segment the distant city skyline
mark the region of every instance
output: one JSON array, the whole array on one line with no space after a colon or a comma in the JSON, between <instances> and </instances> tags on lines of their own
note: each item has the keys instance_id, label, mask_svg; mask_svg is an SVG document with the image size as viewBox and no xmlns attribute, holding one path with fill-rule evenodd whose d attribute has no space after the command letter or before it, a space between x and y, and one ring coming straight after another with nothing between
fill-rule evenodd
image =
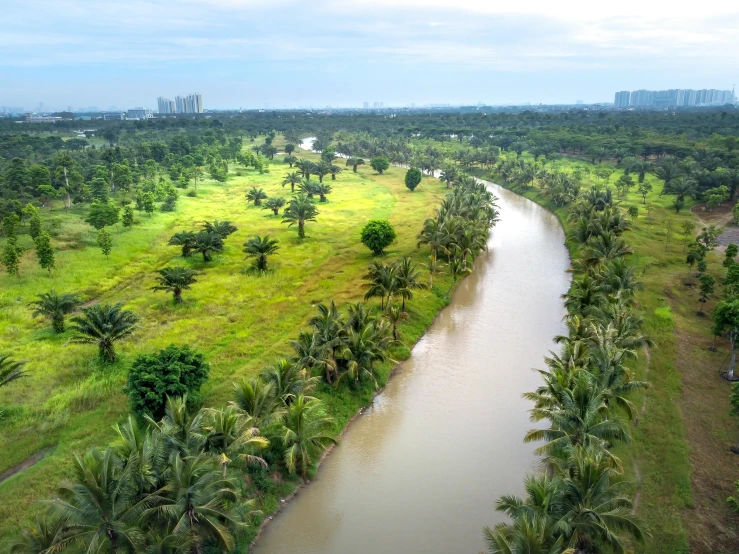
<instances>
[{"instance_id":1,"label":"distant city skyline","mask_svg":"<svg viewBox=\"0 0 739 554\"><path fill-rule=\"evenodd\" d=\"M714 106L735 102L734 90L704 89L683 89L649 90L641 89L633 91L620 91L615 93L614 104L616 108L639 107L673 107Z\"/></svg>"},{"instance_id":2,"label":"distant city skyline","mask_svg":"<svg viewBox=\"0 0 739 554\"><path fill-rule=\"evenodd\" d=\"M186 0L174 15L169 5L158 0L137 0L134 10L129 4L107 0L6 0L3 4L3 35L0 40L0 104L34 110L43 101L43 112L85 106L129 108L140 105L158 111L153 102L166 91L189 91L196 87L207 100L207 109L322 106L357 107L382 101L385 106L445 104L562 104L611 102L615 90L660 90L702 87L724 89L739 81L736 53L739 49L739 5L712 2L690 10L631 0L604 4L573 0L556 3L534 0L523 3L498 3L475 0L355 0L351 2L276 0L276 4L239 0Z\"/></svg>"}]
</instances>

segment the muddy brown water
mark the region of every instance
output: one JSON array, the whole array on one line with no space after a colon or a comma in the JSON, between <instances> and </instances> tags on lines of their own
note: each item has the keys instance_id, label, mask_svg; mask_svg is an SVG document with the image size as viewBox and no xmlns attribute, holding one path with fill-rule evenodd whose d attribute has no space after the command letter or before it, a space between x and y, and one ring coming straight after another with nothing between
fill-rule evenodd
<instances>
[{"instance_id":1,"label":"muddy brown water","mask_svg":"<svg viewBox=\"0 0 739 554\"><path fill-rule=\"evenodd\" d=\"M449 304L413 349L412 354L374 402L348 429L339 445L323 463L313 482L303 489L265 529L253 550L254 554L437 554L476 553L485 550L481 529L504 519L494 508L496 499L503 494L522 494L524 474L537 469L535 446L521 442L526 431L532 427L527 414L531 405L520 397L540 384L540 377L531 369L543 367L543 356L555 347L552 338L565 330L561 319L565 314L560 296L569 288L569 258L562 228L554 215L536 204L493 184L488 184L499 200L501 220L490 235L489 250L477 258L473 273L460 283Z\"/></svg>"}]
</instances>

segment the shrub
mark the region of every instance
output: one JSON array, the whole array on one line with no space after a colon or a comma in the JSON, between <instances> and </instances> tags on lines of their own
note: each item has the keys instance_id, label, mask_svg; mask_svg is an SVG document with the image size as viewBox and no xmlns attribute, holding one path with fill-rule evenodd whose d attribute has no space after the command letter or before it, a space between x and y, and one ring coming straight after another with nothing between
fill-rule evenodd
<instances>
[{"instance_id":1,"label":"shrub","mask_svg":"<svg viewBox=\"0 0 739 554\"><path fill-rule=\"evenodd\" d=\"M370 166L381 175L384 171L388 169L390 164L387 158L383 157L376 157L371 159Z\"/></svg>"},{"instance_id":2,"label":"shrub","mask_svg":"<svg viewBox=\"0 0 739 554\"><path fill-rule=\"evenodd\" d=\"M420 183L422 179L422 174L419 168L410 168L407 172L405 176L405 185L412 193Z\"/></svg>"},{"instance_id":3,"label":"shrub","mask_svg":"<svg viewBox=\"0 0 739 554\"><path fill-rule=\"evenodd\" d=\"M209 366L202 354L193 350L188 346L171 345L157 354L139 355L130 369L126 389L130 400L132 411L140 415L148 415L157 420L163 416L167 397L180 397L185 395L196 404L199 400L199 389L208 378Z\"/></svg>"},{"instance_id":4,"label":"shrub","mask_svg":"<svg viewBox=\"0 0 739 554\"><path fill-rule=\"evenodd\" d=\"M365 225L361 233L361 241L375 254L382 254L384 249L392 243L396 239L396 234L393 228L389 222L385 220L372 220Z\"/></svg>"}]
</instances>

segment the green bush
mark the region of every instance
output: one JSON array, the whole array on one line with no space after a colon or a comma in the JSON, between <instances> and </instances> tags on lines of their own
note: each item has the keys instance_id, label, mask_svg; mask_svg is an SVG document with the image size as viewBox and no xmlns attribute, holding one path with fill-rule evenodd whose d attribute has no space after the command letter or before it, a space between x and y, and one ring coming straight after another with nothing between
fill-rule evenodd
<instances>
[{"instance_id":1,"label":"green bush","mask_svg":"<svg viewBox=\"0 0 739 554\"><path fill-rule=\"evenodd\" d=\"M365 225L361 232L361 241L375 254L382 254L384 249L392 243L396 238L396 234L390 223L386 220L372 220Z\"/></svg>"},{"instance_id":2,"label":"green bush","mask_svg":"<svg viewBox=\"0 0 739 554\"><path fill-rule=\"evenodd\" d=\"M130 399L132 411L140 415L147 414L157 420L163 416L167 397L178 397L187 395L189 400L194 400L193 405L199 403L199 389L208 378L209 366L202 354L193 350L188 346L171 345L157 354L147 355L139 355L130 369L126 390Z\"/></svg>"},{"instance_id":3,"label":"green bush","mask_svg":"<svg viewBox=\"0 0 739 554\"><path fill-rule=\"evenodd\" d=\"M412 193L420 183L422 179L422 174L419 168L410 168L407 172L405 176L405 185Z\"/></svg>"}]
</instances>

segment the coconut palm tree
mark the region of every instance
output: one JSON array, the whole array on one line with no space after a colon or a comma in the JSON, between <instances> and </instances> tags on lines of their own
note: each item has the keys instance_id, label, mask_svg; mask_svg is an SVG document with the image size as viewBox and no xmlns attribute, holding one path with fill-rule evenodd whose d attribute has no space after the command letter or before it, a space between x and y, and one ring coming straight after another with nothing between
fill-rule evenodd
<instances>
[{"instance_id":1,"label":"coconut palm tree","mask_svg":"<svg viewBox=\"0 0 739 554\"><path fill-rule=\"evenodd\" d=\"M315 163L309 160L302 159L295 163L295 166L300 174L304 179L309 180L311 175L316 173L317 167Z\"/></svg>"},{"instance_id":2,"label":"coconut palm tree","mask_svg":"<svg viewBox=\"0 0 739 554\"><path fill-rule=\"evenodd\" d=\"M333 376L337 374L337 364L334 355L334 346L325 341L325 337L321 337L318 332L301 332L298 336L297 340L291 342L291 346L295 352L291 360L297 367L311 371L317 369L323 372L325 381L329 384L333 382Z\"/></svg>"},{"instance_id":3,"label":"coconut palm tree","mask_svg":"<svg viewBox=\"0 0 739 554\"><path fill-rule=\"evenodd\" d=\"M282 443L284 450L283 457L288 470L292 473L299 473L305 483L307 481L307 472L319 453L329 445L338 443L331 432L335 421L326 415L322 403L317 400L298 395L288 408L284 418Z\"/></svg>"},{"instance_id":4,"label":"coconut palm tree","mask_svg":"<svg viewBox=\"0 0 739 554\"><path fill-rule=\"evenodd\" d=\"M8 355L0 354L0 387L6 386L16 380L27 375L27 372L23 368L26 362L24 361L15 361Z\"/></svg>"},{"instance_id":5,"label":"coconut palm tree","mask_svg":"<svg viewBox=\"0 0 739 554\"><path fill-rule=\"evenodd\" d=\"M137 551L143 548L144 536L136 524L140 511L135 501L135 489L129 475L119 472L120 461L113 448L107 448L104 452L94 448L82 457L75 455L74 466L74 479L61 485L57 491L57 497L49 502L51 517L60 521L64 527L63 538L54 547L58 549L73 542L82 544L89 553L107 550L115 553L119 550Z\"/></svg>"},{"instance_id":6,"label":"coconut palm tree","mask_svg":"<svg viewBox=\"0 0 739 554\"><path fill-rule=\"evenodd\" d=\"M423 228L417 237L418 241L417 246L426 245L430 246L432 251L432 259L437 260L439 252L446 252L447 239L447 235L438 218L429 218L424 223Z\"/></svg>"},{"instance_id":7,"label":"coconut palm tree","mask_svg":"<svg viewBox=\"0 0 739 554\"><path fill-rule=\"evenodd\" d=\"M96 305L82 309L83 315L71 318L77 335L71 341L83 344L96 344L98 348L100 361L104 363L111 363L116 361L115 342L132 334L135 330L139 319L132 311L123 309L122 304L118 303L114 305L108 304Z\"/></svg>"},{"instance_id":8,"label":"coconut palm tree","mask_svg":"<svg viewBox=\"0 0 739 554\"><path fill-rule=\"evenodd\" d=\"M269 446L269 441L261 435L255 419L247 415L233 405L217 409L209 408L204 409L205 416L202 421L204 441L203 448L204 453L216 457L222 469L222 476L226 477L228 464L235 458L249 466L267 467L266 461L255 453Z\"/></svg>"},{"instance_id":9,"label":"coconut palm tree","mask_svg":"<svg viewBox=\"0 0 739 554\"><path fill-rule=\"evenodd\" d=\"M355 302L357 303L349 304L346 322L346 327L358 331L370 324L376 319L374 312L371 308L368 309L364 303L360 302Z\"/></svg>"},{"instance_id":10,"label":"coconut palm tree","mask_svg":"<svg viewBox=\"0 0 739 554\"><path fill-rule=\"evenodd\" d=\"M448 290L447 296L451 290L454 286L458 280L469 274L472 271L469 267L466 258L462 259L458 259L454 258L449 263L450 272L453 278L453 281Z\"/></svg>"},{"instance_id":11,"label":"coconut palm tree","mask_svg":"<svg viewBox=\"0 0 739 554\"><path fill-rule=\"evenodd\" d=\"M280 415L278 409L280 400L272 383L263 380L255 377L251 377L232 384L236 394L236 398L232 405L234 405L253 420L256 427L264 427L275 421Z\"/></svg>"},{"instance_id":12,"label":"coconut palm tree","mask_svg":"<svg viewBox=\"0 0 739 554\"><path fill-rule=\"evenodd\" d=\"M450 187L457 179L459 175L458 169L455 166L451 165L443 168L438 179L446 184L446 188L450 188Z\"/></svg>"},{"instance_id":13,"label":"coconut palm tree","mask_svg":"<svg viewBox=\"0 0 739 554\"><path fill-rule=\"evenodd\" d=\"M291 199L283 214L283 223L288 223L288 227L297 224L298 228L298 235L301 239L305 237L305 223L309 221L316 221L316 217L319 213L314 203L303 193L299 193Z\"/></svg>"},{"instance_id":14,"label":"coconut palm tree","mask_svg":"<svg viewBox=\"0 0 739 554\"><path fill-rule=\"evenodd\" d=\"M189 231L177 232L169 239L168 244L181 247L182 257L189 257L195 248L196 240L196 233Z\"/></svg>"},{"instance_id":15,"label":"coconut palm tree","mask_svg":"<svg viewBox=\"0 0 739 554\"><path fill-rule=\"evenodd\" d=\"M292 168L294 164L299 160L296 156L290 154L283 157L283 163L289 164L289 167Z\"/></svg>"},{"instance_id":16,"label":"coconut palm tree","mask_svg":"<svg viewBox=\"0 0 739 554\"><path fill-rule=\"evenodd\" d=\"M291 192L295 193L295 187L303 182L303 178L301 174L297 172L291 172L287 173L282 182L282 186L289 185L291 186Z\"/></svg>"},{"instance_id":17,"label":"coconut palm tree","mask_svg":"<svg viewBox=\"0 0 739 554\"><path fill-rule=\"evenodd\" d=\"M74 312L81 302L81 300L78 295L69 293L61 294L57 294L53 289L49 292L38 295L39 300L32 302L31 305L36 307L33 313L33 317L46 317L51 321L53 329L55 333L62 333L65 329L65 315Z\"/></svg>"},{"instance_id":18,"label":"coconut palm tree","mask_svg":"<svg viewBox=\"0 0 739 554\"><path fill-rule=\"evenodd\" d=\"M253 205L258 207L262 205L262 200L269 198L262 188L252 187L246 196L247 200L253 202Z\"/></svg>"},{"instance_id":19,"label":"coconut palm tree","mask_svg":"<svg viewBox=\"0 0 739 554\"><path fill-rule=\"evenodd\" d=\"M392 340L387 323L381 320L364 327L358 331L349 330L340 354L346 368L337 381L337 385L346 380L351 380L356 386L361 380L369 379L377 388L378 384L375 369L375 362L381 362L389 359L387 351Z\"/></svg>"},{"instance_id":20,"label":"coconut palm tree","mask_svg":"<svg viewBox=\"0 0 739 554\"><path fill-rule=\"evenodd\" d=\"M336 176L342 172L343 170L341 167L333 164L332 163L329 167L329 172L331 175L331 180L336 180Z\"/></svg>"},{"instance_id":21,"label":"coconut palm tree","mask_svg":"<svg viewBox=\"0 0 739 554\"><path fill-rule=\"evenodd\" d=\"M433 255L429 257L429 262L421 265L428 270L429 274L429 289L433 288L433 275L441 273L445 264L442 263L434 258Z\"/></svg>"},{"instance_id":22,"label":"coconut palm tree","mask_svg":"<svg viewBox=\"0 0 739 554\"><path fill-rule=\"evenodd\" d=\"M286 201L284 198L276 197L269 197L266 201L262 209L267 209L272 210L275 216L279 216L279 210L285 205Z\"/></svg>"},{"instance_id":23,"label":"coconut palm tree","mask_svg":"<svg viewBox=\"0 0 739 554\"><path fill-rule=\"evenodd\" d=\"M392 326L392 331L393 339L397 342L399 338L398 333L398 326L401 321L408 319L408 314L399 307L390 306L388 310L383 314L383 317L387 318Z\"/></svg>"},{"instance_id":24,"label":"coconut palm tree","mask_svg":"<svg viewBox=\"0 0 739 554\"><path fill-rule=\"evenodd\" d=\"M250 257L254 258L253 266L259 271L266 271L268 266L268 256L274 254L279 248L277 239L271 239L269 235L262 236L256 235L252 238L244 243L243 251Z\"/></svg>"},{"instance_id":25,"label":"coconut palm tree","mask_svg":"<svg viewBox=\"0 0 739 554\"><path fill-rule=\"evenodd\" d=\"M235 478L224 477L213 458L203 455L184 458L176 453L168 471L166 483L162 490L151 495L147 502L155 505L142 513L145 520L156 522L159 526L187 539L193 553L200 553L205 543L216 543L221 550L231 552L236 546L235 535L244 530L243 507L239 485Z\"/></svg>"},{"instance_id":26,"label":"coconut palm tree","mask_svg":"<svg viewBox=\"0 0 739 554\"><path fill-rule=\"evenodd\" d=\"M397 269L396 273L397 285L396 294L400 295L402 299L402 310L405 311L405 304L406 300L411 300L413 296L413 290L424 289L425 285L419 281L421 275L409 257L404 257L396 263Z\"/></svg>"},{"instance_id":27,"label":"coconut palm tree","mask_svg":"<svg viewBox=\"0 0 739 554\"><path fill-rule=\"evenodd\" d=\"M398 289L399 284L397 274L398 268L396 264L387 264L377 261L373 261L370 265L367 272L363 277L367 282L368 289L364 296L365 300L375 297L381 298L381 309L384 310L386 298L389 305Z\"/></svg>"},{"instance_id":28,"label":"coconut palm tree","mask_svg":"<svg viewBox=\"0 0 739 554\"><path fill-rule=\"evenodd\" d=\"M297 395L301 394L306 395L310 394L318 384L319 378L308 374L305 368L300 368L297 364L285 359L281 359L264 369L260 375L261 379L266 383L271 385L275 396L282 402L284 406L289 406Z\"/></svg>"},{"instance_id":29,"label":"coconut palm tree","mask_svg":"<svg viewBox=\"0 0 739 554\"><path fill-rule=\"evenodd\" d=\"M210 231L201 231L195 235L194 245L192 250L201 254L205 262L212 260L212 254L220 252L223 250L223 240L220 234Z\"/></svg>"},{"instance_id":30,"label":"coconut palm tree","mask_svg":"<svg viewBox=\"0 0 739 554\"><path fill-rule=\"evenodd\" d=\"M11 544L9 550L11 554L46 554L62 550L67 544L63 538L64 525L61 520L51 517L47 512L46 513L36 516L33 527L22 531L20 536L15 539Z\"/></svg>"},{"instance_id":31,"label":"coconut palm tree","mask_svg":"<svg viewBox=\"0 0 739 554\"><path fill-rule=\"evenodd\" d=\"M156 278L157 284L151 290L160 291L171 292L175 303L182 303L182 291L191 289L190 285L196 282L195 275L195 271L189 268L181 267L169 267L156 271L160 275Z\"/></svg>"}]
</instances>

